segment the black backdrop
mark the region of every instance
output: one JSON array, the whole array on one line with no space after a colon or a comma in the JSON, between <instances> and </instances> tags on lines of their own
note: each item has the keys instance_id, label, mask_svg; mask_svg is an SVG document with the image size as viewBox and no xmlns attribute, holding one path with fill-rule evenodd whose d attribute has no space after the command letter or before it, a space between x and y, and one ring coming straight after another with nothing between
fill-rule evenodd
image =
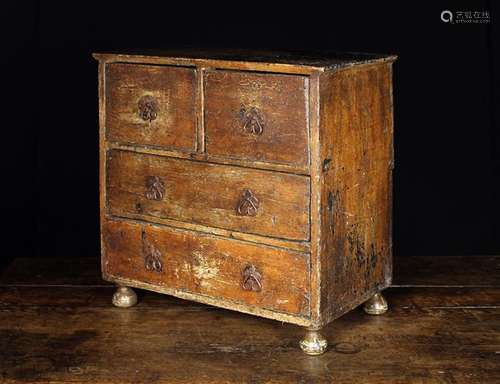
<instances>
[{"instance_id":1,"label":"black backdrop","mask_svg":"<svg viewBox=\"0 0 500 384\"><path fill-rule=\"evenodd\" d=\"M280 5L239 2L199 5L196 1L174 6L172 1L157 2L137 0L133 2L13 2L2 15L3 57L1 181L1 204L3 224L2 262L18 256L63 257L95 256L99 255L98 226L98 160L97 65L90 52L114 49L159 48L183 45L275 49L319 49L395 53L400 57L394 68L395 135L396 165L394 176L394 251L397 256L418 255L491 254L500 252L499 122L498 67L499 30L493 1L450 1L377 3L368 7L361 2L342 3L290 2ZM470 11L491 11L490 24L446 24L439 19L443 9Z\"/></svg>"}]
</instances>

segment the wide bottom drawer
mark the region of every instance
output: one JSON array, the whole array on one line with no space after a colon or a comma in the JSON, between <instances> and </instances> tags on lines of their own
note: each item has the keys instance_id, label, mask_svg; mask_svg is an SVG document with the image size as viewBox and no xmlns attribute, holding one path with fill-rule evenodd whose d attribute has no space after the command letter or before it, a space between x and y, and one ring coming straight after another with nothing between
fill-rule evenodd
<instances>
[{"instance_id":1,"label":"wide bottom drawer","mask_svg":"<svg viewBox=\"0 0 500 384\"><path fill-rule=\"evenodd\" d=\"M103 256L103 274L105 279L111 280L116 277L208 296L213 298L232 301L265 309L303 316L310 316L309 294L310 288L309 255L287 250L252 244L201 233L132 221L109 219L104 223L103 230L104 251Z\"/></svg>"}]
</instances>

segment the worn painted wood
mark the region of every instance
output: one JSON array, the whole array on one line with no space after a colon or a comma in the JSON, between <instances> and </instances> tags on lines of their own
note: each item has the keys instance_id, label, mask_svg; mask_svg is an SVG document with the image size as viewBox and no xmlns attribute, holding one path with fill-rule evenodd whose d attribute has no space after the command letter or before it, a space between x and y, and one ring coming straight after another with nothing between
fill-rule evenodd
<instances>
[{"instance_id":1,"label":"worn painted wood","mask_svg":"<svg viewBox=\"0 0 500 384\"><path fill-rule=\"evenodd\" d=\"M247 55L176 55L171 52L159 56L96 54L102 67L121 68L122 83L143 84L145 78L163 89L178 81L190 84L188 91L174 94L184 105L192 125L190 150L181 145L156 142L154 133L149 140L104 140L104 151L110 158L101 153L101 172L106 174L106 187L101 190L107 216L165 225L165 231L188 230L201 236L221 236L230 243L239 242L250 249L259 244L287 252L302 251L309 261L305 278L308 282L308 321L315 326L326 324L347 312L390 284L392 263L391 217L392 205L392 99L391 66L395 56L325 53L323 57L301 54L257 55L251 60ZM106 96L111 93L108 78L101 73L101 108L110 109ZM218 296L207 296L204 302L238 310L243 309ZM166 293L175 288L145 281L141 287ZM109 135L108 113L101 110L101 134ZM122 271L120 283L126 284L135 273ZM156 109L145 103L147 117L156 117ZM263 316L286 320L281 315L261 312ZM153 77L158 73L167 78L164 84ZM107 257L107 244L103 244L103 258ZM282 260L273 261L280 269ZM179 80L172 73L180 71ZM134 68L129 74L124 68Z\"/></svg>"},{"instance_id":2,"label":"worn painted wood","mask_svg":"<svg viewBox=\"0 0 500 384\"><path fill-rule=\"evenodd\" d=\"M106 212L106 148L107 144L106 137L106 118L107 114L106 101L106 68L108 64L104 62L99 62L98 73L98 96L99 118L99 229L100 227L99 239L101 247L101 255L106 252L102 236Z\"/></svg>"},{"instance_id":3,"label":"worn painted wood","mask_svg":"<svg viewBox=\"0 0 500 384\"><path fill-rule=\"evenodd\" d=\"M129 280L132 286L142 283L160 287L165 293L176 295L181 291L210 297L222 301L236 302L259 308L308 317L310 309L309 298L309 255L301 253L254 245L204 234L143 223L133 223L126 221L109 220L105 225L104 235L107 251L103 264L103 273L106 280L114 281L118 278ZM245 287L245 270L250 267L254 268L259 275L258 288L250 290ZM151 268L151 258L156 258L159 268Z\"/></svg>"},{"instance_id":4,"label":"worn painted wood","mask_svg":"<svg viewBox=\"0 0 500 384\"><path fill-rule=\"evenodd\" d=\"M308 84L307 77L270 74L258 74L230 71L208 71L205 77L205 135L207 143L207 154L221 157L240 158L256 161L297 165L307 169L308 163L308 145L309 141L307 107ZM255 123L254 130L250 129L253 118Z\"/></svg>"},{"instance_id":5,"label":"worn painted wood","mask_svg":"<svg viewBox=\"0 0 500 384\"><path fill-rule=\"evenodd\" d=\"M355 53L335 52L322 50L321 52L282 51L262 51L243 49L220 50L195 48L197 49L176 49L150 50L142 52L130 52L130 54L116 53L94 53L95 58L104 62L127 62L144 63L160 65L176 65L251 71L300 74L311 74L326 71L340 70L340 69L381 63L395 60L396 56L384 54Z\"/></svg>"},{"instance_id":6,"label":"worn painted wood","mask_svg":"<svg viewBox=\"0 0 500 384\"><path fill-rule=\"evenodd\" d=\"M374 293L390 285L392 274L391 208L392 200L392 188L391 177L393 160L392 151L393 144L391 66L387 64L322 75L320 79L320 120L321 200L321 234L320 238L321 280L321 304L322 322L331 321L363 302Z\"/></svg>"},{"instance_id":7,"label":"worn painted wood","mask_svg":"<svg viewBox=\"0 0 500 384\"><path fill-rule=\"evenodd\" d=\"M302 175L308 175L309 171L303 167L287 164L268 163L261 161L254 161L243 159L233 158L229 158L221 156L208 155L207 153L191 153L147 147L136 145L128 145L112 142L108 142L106 146L109 149L120 149L140 153L171 157L185 159L190 159L200 161L204 161L216 164L234 165L249 168L256 169L271 170Z\"/></svg>"},{"instance_id":8,"label":"worn painted wood","mask_svg":"<svg viewBox=\"0 0 500 384\"><path fill-rule=\"evenodd\" d=\"M311 142L310 157L311 203L310 207L311 213L311 315L312 321L315 326L322 324L321 293L321 287L323 264L322 264L320 247L321 243L321 202L320 198L321 194L321 177L320 140L320 89L319 74L314 74L310 77L309 96L309 115Z\"/></svg>"},{"instance_id":9,"label":"worn painted wood","mask_svg":"<svg viewBox=\"0 0 500 384\"><path fill-rule=\"evenodd\" d=\"M195 152L196 144L196 118L195 114L196 92L196 78L195 71L191 68L121 64L116 63L107 65L106 76L106 136L108 140L129 144L139 144L191 152ZM144 120L140 114L140 101L145 97L152 98L156 109L152 120Z\"/></svg>"},{"instance_id":10,"label":"worn painted wood","mask_svg":"<svg viewBox=\"0 0 500 384\"><path fill-rule=\"evenodd\" d=\"M400 257L394 256L394 277L392 287L411 288L427 287L432 288L493 288L500 287L500 256L426 256ZM0 274L0 286L20 286L24 285L41 286L51 285L62 286L81 285L98 286L109 284L101 279L99 257L77 258L53 258L49 257L37 258L26 258L20 257L14 259ZM433 289L428 289L429 295L432 295ZM421 296L423 291L419 291Z\"/></svg>"},{"instance_id":11,"label":"worn painted wood","mask_svg":"<svg viewBox=\"0 0 500 384\"><path fill-rule=\"evenodd\" d=\"M295 240L309 240L309 181L307 177L212 164L204 162L187 161L157 156L150 156L123 151L113 151L108 154L107 181L108 204L109 212L114 215L137 214L146 219L150 216L170 219L271 237ZM247 215L238 209L245 198L245 191L250 191L259 204L254 215ZM149 195L148 179L157 176L162 183L164 191L160 199L156 200Z\"/></svg>"},{"instance_id":12,"label":"worn painted wood","mask_svg":"<svg viewBox=\"0 0 500 384\"><path fill-rule=\"evenodd\" d=\"M236 383L249 382L296 383L443 384L497 384L500 380L500 288L472 286L493 279L489 270L499 264L500 257L455 258L434 257L428 286L391 288L385 291L392 310L383 317L368 316L360 310L350 312L323 329L331 345L325 355L312 358L300 352L296 343L302 332L299 327L140 290L138 306L125 310L109 306L113 286L95 286L99 278L98 259L67 259L16 259L0 278L0 283L11 282L10 286L0 286L0 382L5 383ZM396 259L402 285L409 285L413 274L424 278L430 258ZM472 281L465 271L470 266ZM449 287L455 284L471 287ZM443 287L433 287L439 281Z\"/></svg>"},{"instance_id":13,"label":"worn painted wood","mask_svg":"<svg viewBox=\"0 0 500 384\"><path fill-rule=\"evenodd\" d=\"M271 246L309 253L310 251L310 241L295 241L257 235L241 232L213 227L170 219L160 218L150 216L147 219L148 222L169 226L175 228L184 229L221 236L253 243ZM123 213L119 216L136 220L144 220L144 215L130 213L124 214Z\"/></svg>"}]
</instances>

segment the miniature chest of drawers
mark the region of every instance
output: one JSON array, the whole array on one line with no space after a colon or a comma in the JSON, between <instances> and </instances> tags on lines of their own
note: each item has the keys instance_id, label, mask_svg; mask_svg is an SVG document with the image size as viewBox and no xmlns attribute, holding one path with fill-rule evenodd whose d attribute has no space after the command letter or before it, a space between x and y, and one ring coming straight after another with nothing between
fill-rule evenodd
<instances>
[{"instance_id":1,"label":"miniature chest of drawers","mask_svg":"<svg viewBox=\"0 0 500 384\"><path fill-rule=\"evenodd\" d=\"M131 287L155 291L195 301L307 327L299 346L308 354L321 354L328 344L320 331L326 324L363 303L366 313L377 314L384 313L388 306L379 292L390 284L392 272L391 215L393 153L392 66L395 56L362 54L232 53L173 51L154 55L94 54L99 63L101 240L103 278L119 285L112 303L125 308L136 303L136 296Z\"/></svg>"}]
</instances>

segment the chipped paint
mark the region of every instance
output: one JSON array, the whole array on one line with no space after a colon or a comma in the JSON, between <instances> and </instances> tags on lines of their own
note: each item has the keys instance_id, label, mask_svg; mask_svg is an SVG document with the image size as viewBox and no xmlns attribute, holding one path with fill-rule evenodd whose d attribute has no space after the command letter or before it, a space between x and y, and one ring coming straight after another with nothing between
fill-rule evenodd
<instances>
[{"instance_id":1,"label":"chipped paint","mask_svg":"<svg viewBox=\"0 0 500 384\"><path fill-rule=\"evenodd\" d=\"M276 302L277 304L282 305L280 304L285 304L289 302L289 300L277 299Z\"/></svg>"},{"instance_id":2,"label":"chipped paint","mask_svg":"<svg viewBox=\"0 0 500 384\"><path fill-rule=\"evenodd\" d=\"M192 267L192 270L197 280L199 280L200 285L205 286L210 285L210 280L214 279L218 275L219 271L219 263L215 260L207 258L202 252L197 251L193 251L192 255L194 259Z\"/></svg>"}]
</instances>

